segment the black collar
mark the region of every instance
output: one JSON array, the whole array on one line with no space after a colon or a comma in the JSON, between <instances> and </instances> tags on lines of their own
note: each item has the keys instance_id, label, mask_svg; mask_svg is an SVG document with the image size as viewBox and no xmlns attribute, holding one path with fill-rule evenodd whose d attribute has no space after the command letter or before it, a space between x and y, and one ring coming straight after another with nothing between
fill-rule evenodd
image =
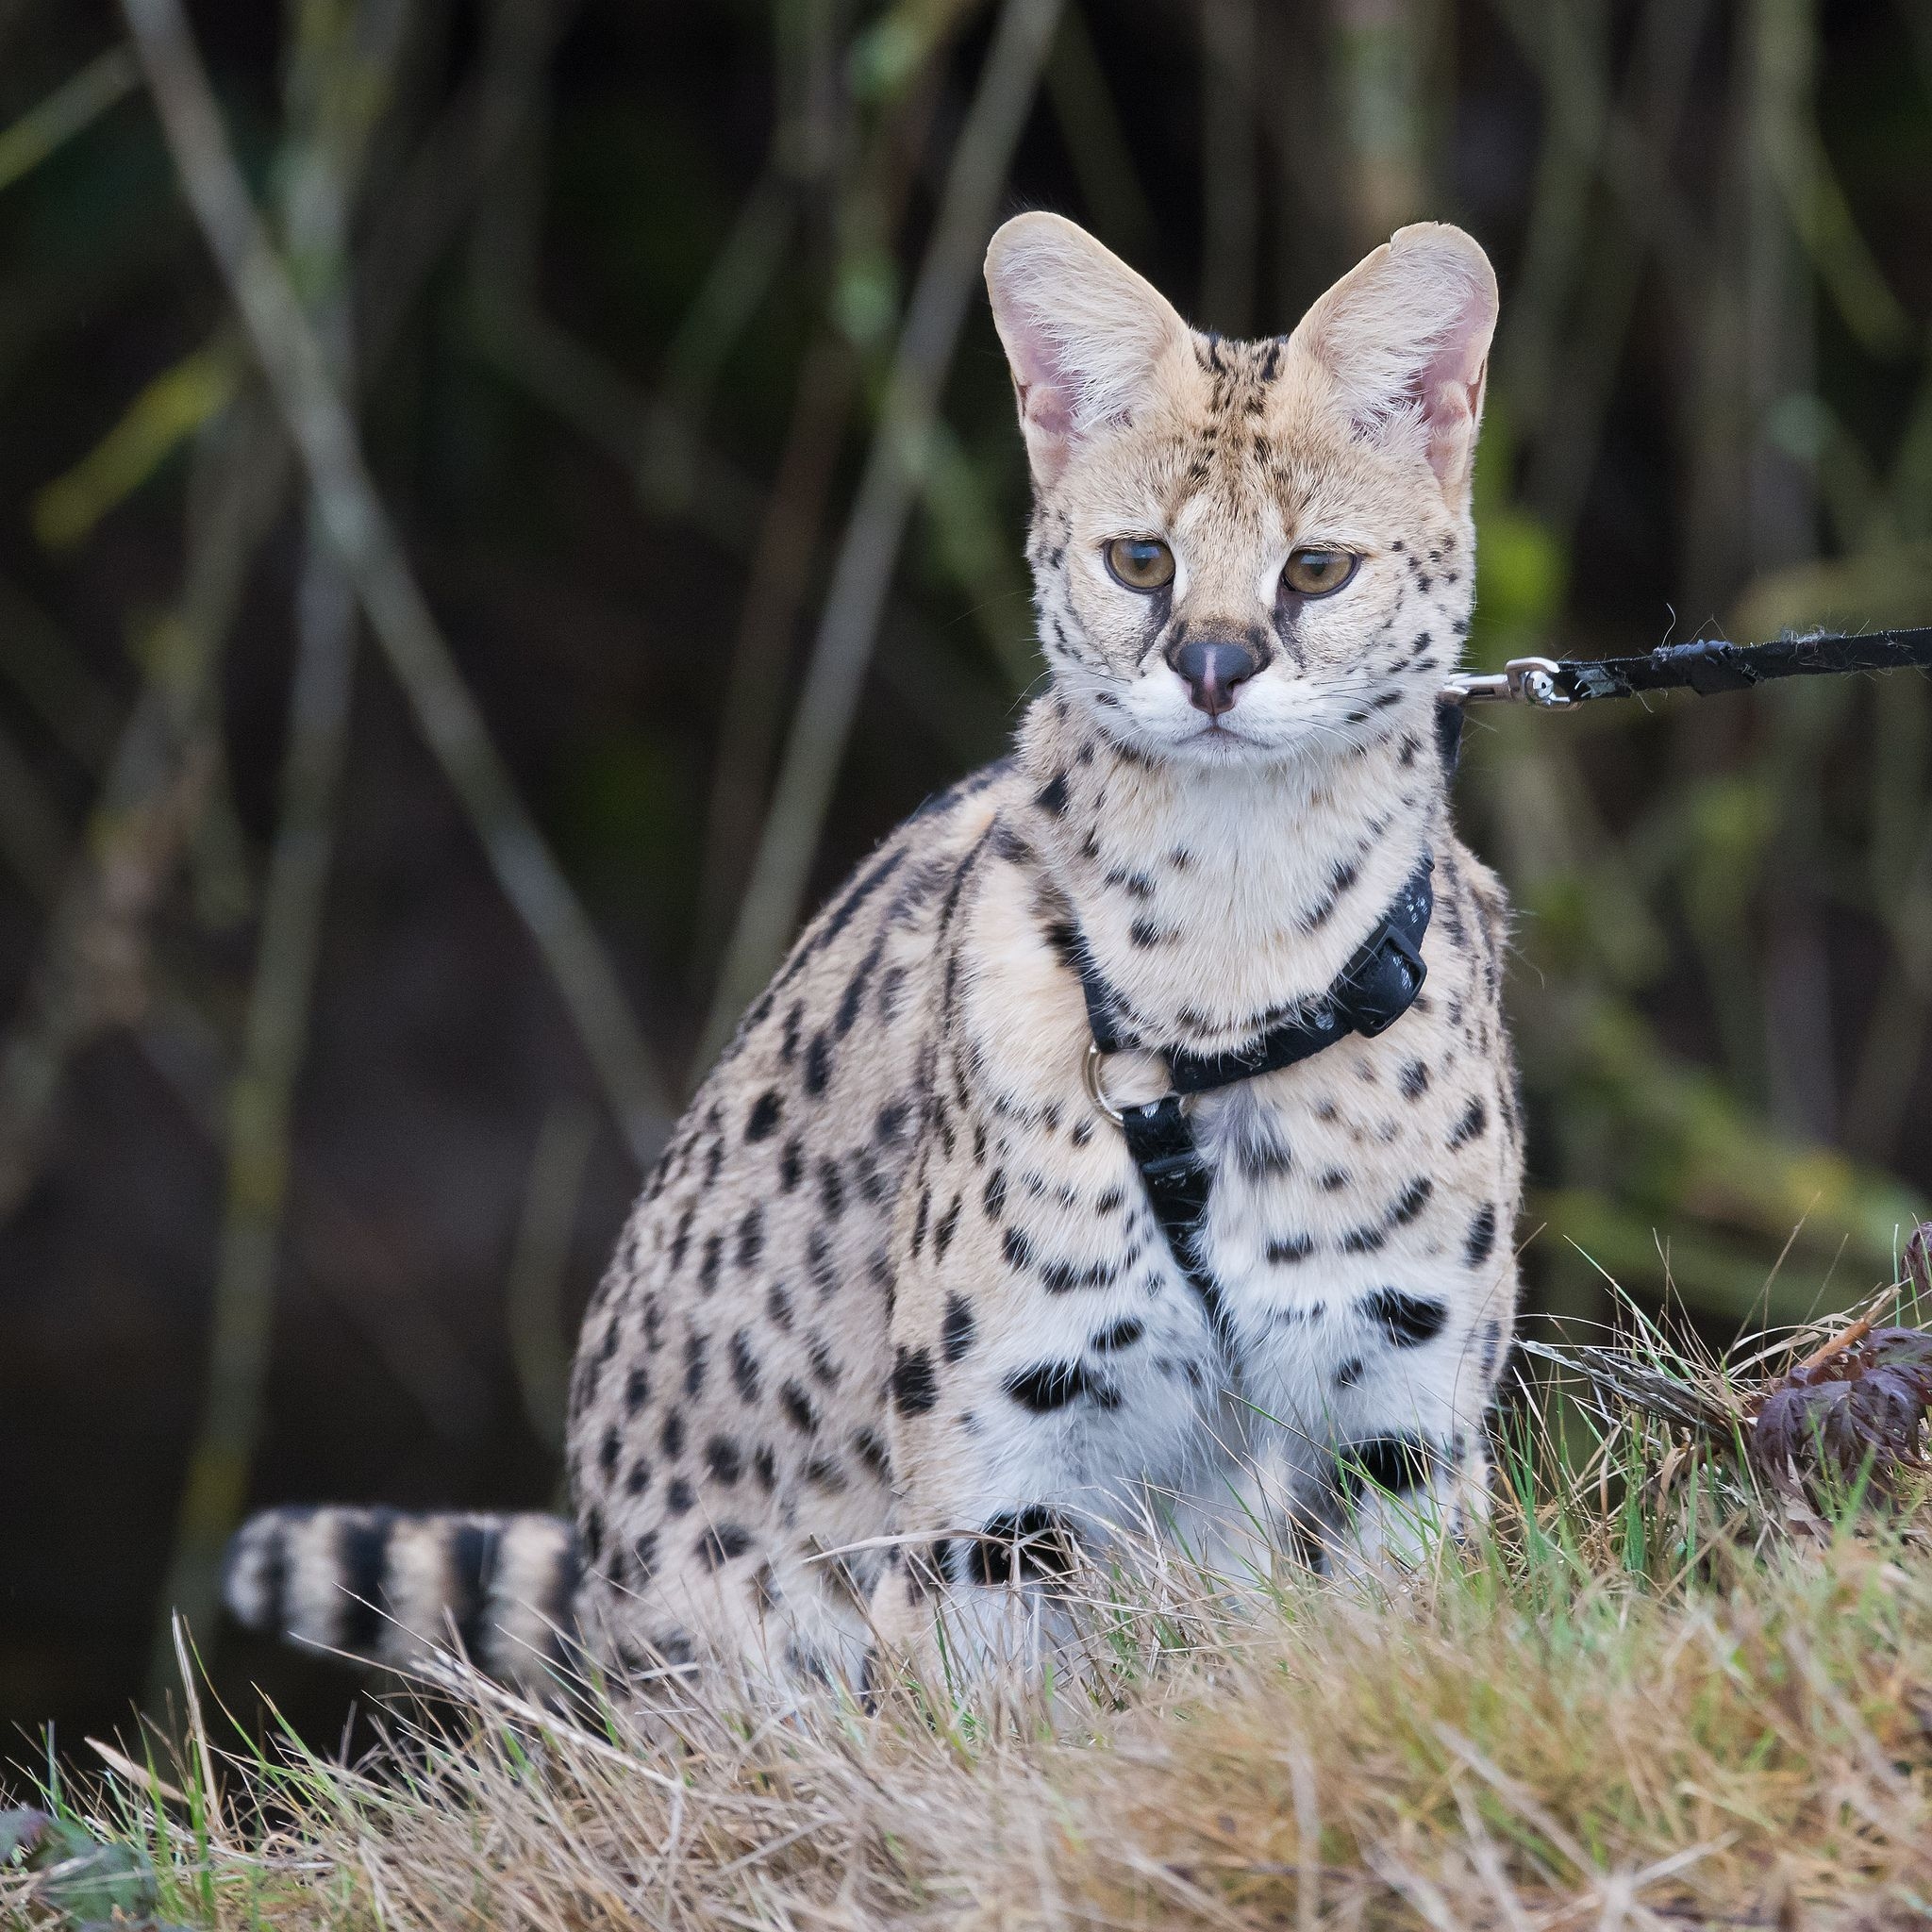
<instances>
[{"instance_id":1,"label":"black collar","mask_svg":"<svg viewBox=\"0 0 1932 1932\"><path fill-rule=\"evenodd\" d=\"M1174 1093L1191 1094L1221 1088L1300 1062L1353 1033L1373 1038L1391 1024L1413 1004L1426 974L1419 950L1433 909L1432 856L1426 851L1385 914L1323 996L1241 1049L1217 1055L1198 1055L1179 1046L1162 1051ZM1111 994L1083 942L1076 953L1093 1042L1104 1055L1126 1046L1114 1023Z\"/></svg>"}]
</instances>

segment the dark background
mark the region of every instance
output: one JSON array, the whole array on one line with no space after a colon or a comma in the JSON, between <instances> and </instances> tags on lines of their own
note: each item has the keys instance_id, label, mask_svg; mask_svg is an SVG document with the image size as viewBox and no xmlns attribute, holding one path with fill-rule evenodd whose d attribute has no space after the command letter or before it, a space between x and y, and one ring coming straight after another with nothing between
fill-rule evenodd
<instances>
[{"instance_id":1,"label":"dark background","mask_svg":"<svg viewBox=\"0 0 1932 1932\"><path fill-rule=\"evenodd\" d=\"M307 501L113 6L82 0L0 2L0 1719L70 1746L127 1720L175 1599L244 1721L255 1678L319 1736L341 1722L348 1680L242 1641L207 1611L210 1557L242 1507L314 1498L543 1507L557 1495L559 1363L650 1145L806 903L931 790L998 751L1035 671L1019 552L1026 489L1006 373L975 286L956 344L939 341L937 427L891 382L911 291L946 282L948 180L1003 181L966 224L969 269L998 215L1040 205L1083 219L1207 325L1272 332L1401 220L1457 219L1491 249L1505 290L1478 491L1483 558L1474 658L1641 649L1667 638L1932 620L1932 8L1922 1L1069 0L1037 76L1013 51L1044 1L635 0L199 0L189 10L232 146L358 421L369 467L443 644L434 705L472 698L503 761L453 786ZM1928 689L1902 676L1474 723L1458 788L1468 833L1504 872L1521 912L1513 997L1534 1135L1527 1263L1540 1307L1580 1322L1674 1294L1715 1338L1869 1293L1932 1185L1924 1044L1932 982ZM852 725L799 765L835 779L808 876L777 871L776 914L740 916L808 666L821 645L869 658ZM869 464L917 478L877 625L819 623ZM591 924L520 914L491 858L525 812ZM608 970L622 1001L591 1049L577 1022Z\"/></svg>"}]
</instances>

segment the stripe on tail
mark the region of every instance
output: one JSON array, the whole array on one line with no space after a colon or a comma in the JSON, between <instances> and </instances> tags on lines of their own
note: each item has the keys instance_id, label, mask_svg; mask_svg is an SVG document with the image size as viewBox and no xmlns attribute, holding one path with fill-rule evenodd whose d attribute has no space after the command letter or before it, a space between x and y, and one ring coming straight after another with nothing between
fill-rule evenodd
<instances>
[{"instance_id":1,"label":"stripe on tail","mask_svg":"<svg viewBox=\"0 0 1932 1932\"><path fill-rule=\"evenodd\" d=\"M250 1518L229 1544L223 1598L236 1620L248 1628L391 1666L405 1666L455 1639L473 1660L504 1682L537 1687L572 1661L579 1570L574 1531L562 1519L542 1515L407 1514L381 1507L323 1507L275 1509Z\"/></svg>"}]
</instances>

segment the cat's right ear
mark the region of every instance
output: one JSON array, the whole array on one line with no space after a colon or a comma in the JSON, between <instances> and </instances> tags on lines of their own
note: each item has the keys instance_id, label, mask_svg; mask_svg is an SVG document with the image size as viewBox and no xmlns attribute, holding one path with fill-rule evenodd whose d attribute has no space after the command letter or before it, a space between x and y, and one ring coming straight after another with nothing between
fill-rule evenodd
<instances>
[{"instance_id":1,"label":"cat's right ear","mask_svg":"<svg viewBox=\"0 0 1932 1932\"><path fill-rule=\"evenodd\" d=\"M1032 212L1010 219L991 237L985 270L994 320L1008 356L1032 473L1041 488L1056 481L1079 441L1130 420L1162 358L1188 341L1188 329L1178 314L1150 284L1074 224L1054 214Z\"/></svg>"}]
</instances>

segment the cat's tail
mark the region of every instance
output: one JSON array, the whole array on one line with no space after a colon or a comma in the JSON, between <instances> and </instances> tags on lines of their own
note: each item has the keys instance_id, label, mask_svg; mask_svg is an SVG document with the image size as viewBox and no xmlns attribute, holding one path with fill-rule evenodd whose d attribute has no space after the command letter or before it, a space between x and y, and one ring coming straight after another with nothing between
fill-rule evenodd
<instances>
[{"instance_id":1,"label":"cat's tail","mask_svg":"<svg viewBox=\"0 0 1932 1932\"><path fill-rule=\"evenodd\" d=\"M223 1599L237 1621L251 1629L373 1662L404 1668L456 1642L474 1663L503 1683L540 1688L575 1665L579 1564L575 1530L561 1518L536 1514L405 1513L383 1507L313 1507L277 1508L251 1517L228 1546Z\"/></svg>"}]
</instances>

